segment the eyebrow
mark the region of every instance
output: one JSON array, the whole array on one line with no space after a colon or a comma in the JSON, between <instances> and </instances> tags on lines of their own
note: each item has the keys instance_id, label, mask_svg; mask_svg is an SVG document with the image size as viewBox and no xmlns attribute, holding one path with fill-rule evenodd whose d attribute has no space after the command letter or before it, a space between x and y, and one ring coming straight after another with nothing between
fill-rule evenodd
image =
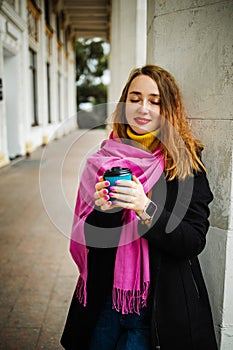
<instances>
[{"instance_id":1,"label":"eyebrow","mask_svg":"<svg viewBox=\"0 0 233 350\"><path fill-rule=\"evenodd\" d=\"M128 94L132 95L130 94L141 95L141 92L137 91L132 91ZM148 95L155 97L159 97L161 95L152 93Z\"/></svg>"}]
</instances>

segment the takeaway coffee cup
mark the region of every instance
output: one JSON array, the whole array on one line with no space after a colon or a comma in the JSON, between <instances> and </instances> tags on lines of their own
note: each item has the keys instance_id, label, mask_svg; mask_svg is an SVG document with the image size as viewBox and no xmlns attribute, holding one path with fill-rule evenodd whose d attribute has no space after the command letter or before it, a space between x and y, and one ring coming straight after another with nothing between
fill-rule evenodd
<instances>
[{"instance_id":1,"label":"takeaway coffee cup","mask_svg":"<svg viewBox=\"0 0 233 350\"><path fill-rule=\"evenodd\" d=\"M115 181L120 180L132 180L132 173L130 169L129 168L113 167L110 169L105 171L104 174L104 180L108 181L110 182L110 186L109 185L108 189L112 186L116 185L115 184ZM110 199L113 200L115 199Z\"/></svg>"}]
</instances>

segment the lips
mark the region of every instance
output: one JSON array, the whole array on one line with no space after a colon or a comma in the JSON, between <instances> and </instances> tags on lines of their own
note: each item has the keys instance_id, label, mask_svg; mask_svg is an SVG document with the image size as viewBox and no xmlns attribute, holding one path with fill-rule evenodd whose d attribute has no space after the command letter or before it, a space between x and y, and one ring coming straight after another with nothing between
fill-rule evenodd
<instances>
[{"instance_id":1,"label":"lips","mask_svg":"<svg viewBox=\"0 0 233 350\"><path fill-rule=\"evenodd\" d=\"M139 125L144 125L148 124L151 120L146 118L141 117L137 117L133 119L135 120L135 122Z\"/></svg>"}]
</instances>

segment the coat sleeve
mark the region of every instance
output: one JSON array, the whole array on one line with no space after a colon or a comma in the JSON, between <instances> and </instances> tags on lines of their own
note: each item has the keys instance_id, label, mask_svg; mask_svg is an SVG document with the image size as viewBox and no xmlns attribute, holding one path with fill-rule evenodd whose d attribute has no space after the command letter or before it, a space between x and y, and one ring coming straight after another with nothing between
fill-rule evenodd
<instances>
[{"instance_id":1,"label":"coat sleeve","mask_svg":"<svg viewBox=\"0 0 233 350\"><path fill-rule=\"evenodd\" d=\"M167 254L177 258L190 258L199 254L204 249L206 241L206 235L209 227L209 223L208 219L210 211L209 210L209 203L213 200L213 196L209 186L208 181L204 172L198 172L193 177L188 180L184 180L183 189L180 195L178 193L175 199L176 202L174 207L169 209L169 205L162 206L158 203L158 210L153 220L152 226L148 231L144 233L143 237L147 239L152 249L154 247ZM167 193L166 205L170 200L169 196L175 196L168 188Z\"/></svg>"}]
</instances>

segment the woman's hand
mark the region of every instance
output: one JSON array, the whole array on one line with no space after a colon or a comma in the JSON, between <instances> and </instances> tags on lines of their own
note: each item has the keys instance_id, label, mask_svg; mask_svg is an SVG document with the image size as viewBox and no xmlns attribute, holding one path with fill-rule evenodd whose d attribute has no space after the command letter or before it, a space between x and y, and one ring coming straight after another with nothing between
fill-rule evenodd
<instances>
[{"instance_id":1,"label":"woman's hand","mask_svg":"<svg viewBox=\"0 0 233 350\"><path fill-rule=\"evenodd\" d=\"M110 188L109 197L113 198L114 200L113 202L114 206L120 207L133 210L139 215L143 211L148 200L148 198L145 193L142 185L140 181L133 175L132 181L128 180L119 180L117 181L115 186L111 186Z\"/></svg>"},{"instance_id":2,"label":"woman's hand","mask_svg":"<svg viewBox=\"0 0 233 350\"><path fill-rule=\"evenodd\" d=\"M105 181L102 175L99 179L99 183L98 181L95 186L96 191L94 194L95 201L95 205L101 208L101 210L105 211L106 210L112 209L112 203L110 200L110 198L107 187L110 185L109 181Z\"/></svg>"}]
</instances>

